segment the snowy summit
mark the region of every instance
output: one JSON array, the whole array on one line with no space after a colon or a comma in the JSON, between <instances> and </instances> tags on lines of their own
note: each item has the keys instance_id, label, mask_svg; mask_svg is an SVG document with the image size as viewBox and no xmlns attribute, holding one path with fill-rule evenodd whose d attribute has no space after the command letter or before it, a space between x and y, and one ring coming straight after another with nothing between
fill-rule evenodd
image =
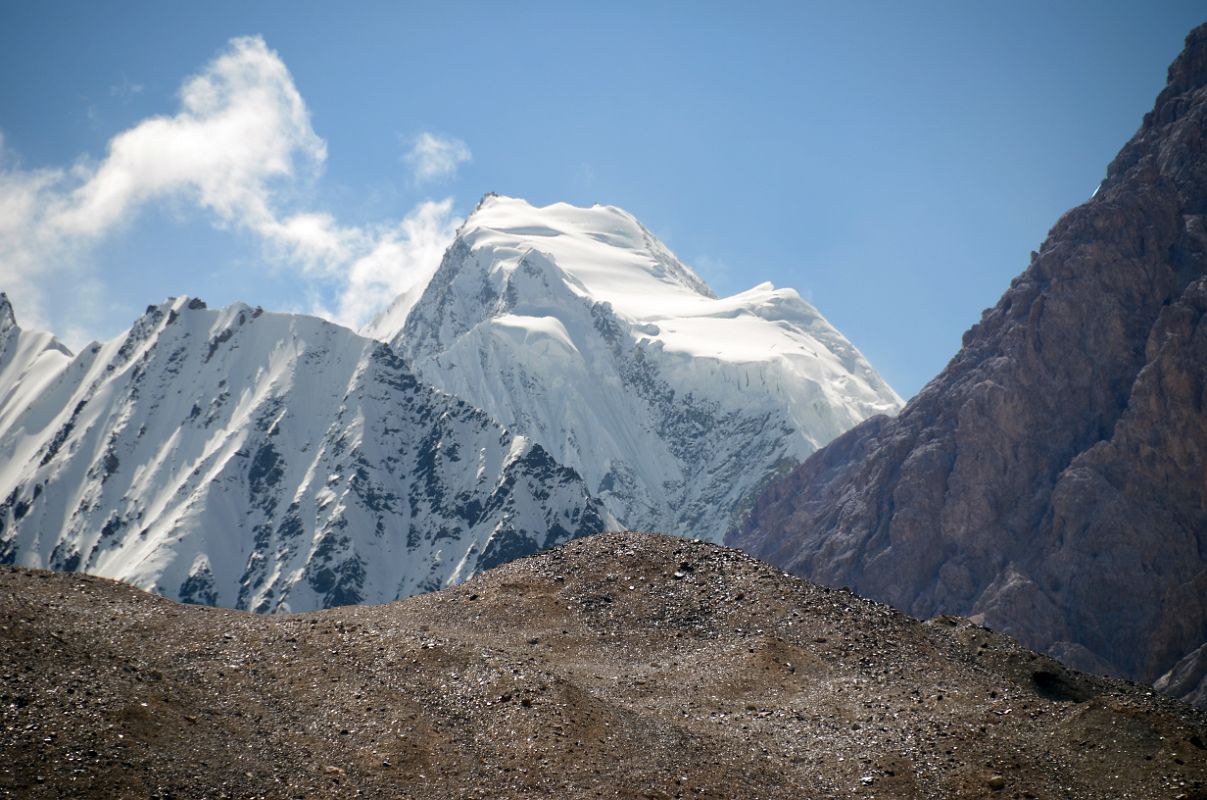
<instances>
[{"instance_id":1,"label":"snowy summit","mask_svg":"<svg viewBox=\"0 0 1207 800\"><path fill-rule=\"evenodd\" d=\"M483 409L546 447L558 460L578 471L623 525L718 540L733 523L758 485L866 418L899 410L902 401L852 345L795 291L765 283L731 297L718 298L708 285L627 212L613 206L576 207L561 203L538 209L523 200L487 195L463 225L438 270L427 282L402 297L363 332L391 342L426 380Z\"/></svg>"}]
</instances>

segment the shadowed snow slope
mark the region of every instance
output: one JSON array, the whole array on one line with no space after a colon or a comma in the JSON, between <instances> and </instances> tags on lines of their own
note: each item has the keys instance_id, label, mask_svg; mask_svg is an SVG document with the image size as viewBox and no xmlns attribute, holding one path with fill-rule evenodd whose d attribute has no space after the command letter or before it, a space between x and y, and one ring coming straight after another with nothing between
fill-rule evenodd
<instances>
[{"instance_id":1,"label":"shadowed snow slope","mask_svg":"<svg viewBox=\"0 0 1207 800\"><path fill-rule=\"evenodd\" d=\"M422 378L483 409L538 442L585 478L590 488L626 527L720 539L758 486L870 415L896 412L901 402L860 353L795 291L765 285L722 299L630 215L614 207L577 208L563 203L538 209L521 200L488 195L469 218L424 291L404 295L365 332L392 342Z\"/></svg>"},{"instance_id":2,"label":"shadowed snow slope","mask_svg":"<svg viewBox=\"0 0 1207 800\"><path fill-rule=\"evenodd\" d=\"M269 611L390 600L460 580L478 570L575 536L615 526L573 471L556 463L542 447L508 432L485 413L419 382L387 346L312 317L268 313L238 305L216 311L185 297L150 307L125 335L72 357L49 336L21 331L1 295L0 299L0 561L115 577L187 601Z\"/></svg>"}]
</instances>

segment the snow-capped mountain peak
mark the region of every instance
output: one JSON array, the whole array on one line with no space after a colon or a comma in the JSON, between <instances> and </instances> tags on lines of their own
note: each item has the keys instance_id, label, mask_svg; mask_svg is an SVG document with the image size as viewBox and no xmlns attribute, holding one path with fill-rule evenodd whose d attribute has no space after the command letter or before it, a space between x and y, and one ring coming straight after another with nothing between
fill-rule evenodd
<instances>
[{"instance_id":1,"label":"snow-capped mountain peak","mask_svg":"<svg viewBox=\"0 0 1207 800\"><path fill-rule=\"evenodd\" d=\"M0 291L0 428L17 408L34 400L49 378L54 375L71 356L71 351L48 332L23 330L18 324L14 310L6 294ZM0 461L0 475L9 466Z\"/></svg>"},{"instance_id":2,"label":"snow-capped mountain peak","mask_svg":"<svg viewBox=\"0 0 1207 800\"><path fill-rule=\"evenodd\" d=\"M901 401L851 344L794 291L765 284L723 299L631 215L613 206L576 207L563 203L537 208L522 200L490 195L470 214L427 285L405 298L406 313L380 319L372 330L408 357L423 378L483 409L539 442L585 477L590 487L626 526L719 539L742 511L742 500L760 483L870 415L896 412Z\"/></svg>"},{"instance_id":3,"label":"snow-capped mountain peak","mask_svg":"<svg viewBox=\"0 0 1207 800\"><path fill-rule=\"evenodd\" d=\"M0 336L4 335L12 328L16 326L15 315L8 297L5 292L0 292Z\"/></svg>"},{"instance_id":4,"label":"snow-capped mountain peak","mask_svg":"<svg viewBox=\"0 0 1207 800\"><path fill-rule=\"evenodd\" d=\"M456 582L477 571L578 535L622 526L718 539L738 521L759 486L870 414L895 411L900 401L849 342L794 291L765 284L722 298L629 214L615 207L532 206L521 200L488 195L468 219L432 274L368 327L379 339L363 337L317 318L268 312L239 303L216 310L185 296L151 306L119 337L72 354L49 334L21 330L6 297L0 296L0 561L115 576L181 599L261 610L299 609L390 599Z\"/></svg>"}]
</instances>

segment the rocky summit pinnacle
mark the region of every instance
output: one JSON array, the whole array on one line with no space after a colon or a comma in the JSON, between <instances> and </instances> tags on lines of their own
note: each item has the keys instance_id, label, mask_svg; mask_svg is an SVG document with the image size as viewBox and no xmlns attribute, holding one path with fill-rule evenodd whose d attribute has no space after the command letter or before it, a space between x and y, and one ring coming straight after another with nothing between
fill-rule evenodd
<instances>
[{"instance_id":1,"label":"rocky summit pinnacle","mask_svg":"<svg viewBox=\"0 0 1207 800\"><path fill-rule=\"evenodd\" d=\"M727 540L807 578L843 585L922 617L941 612L969 615L1081 668L1155 683L1201 704L1207 701L1207 273L1207 30L1192 31L1152 111L1114 161L1094 198L1060 218L1029 266L964 338L963 348L896 419L874 418L841 437L761 495L743 528Z\"/></svg>"},{"instance_id":2,"label":"rocky summit pinnacle","mask_svg":"<svg viewBox=\"0 0 1207 800\"><path fill-rule=\"evenodd\" d=\"M5 292L0 292L0 336L4 335L10 330L16 326L16 319L10 300Z\"/></svg>"}]
</instances>

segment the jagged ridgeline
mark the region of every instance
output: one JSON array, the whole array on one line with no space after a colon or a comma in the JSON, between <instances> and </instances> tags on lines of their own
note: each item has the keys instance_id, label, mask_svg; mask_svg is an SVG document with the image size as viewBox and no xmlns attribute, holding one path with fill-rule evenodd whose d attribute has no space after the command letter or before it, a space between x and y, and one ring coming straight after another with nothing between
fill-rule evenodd
<instances>
[{"instance_id":1,"label":"jagged ridgeline","mask_svg":"<svg viewBox=\"0 0 1207 800\"><path fill-rule=\"evenodd\" d=\"M126 335L73 356L47 334L21 332L5 299L0 337L0 380L6 391L0 413L0 481L0 560L117 577L186 601L266 611L385 601L421 592L570 538L616 527L574 471L558 464L542 447L505 429L483 412L420 382L389 347L318 319L269 313L239 305L216 311L183 297L148 309Z\"/></svg>"}]
</instances>

